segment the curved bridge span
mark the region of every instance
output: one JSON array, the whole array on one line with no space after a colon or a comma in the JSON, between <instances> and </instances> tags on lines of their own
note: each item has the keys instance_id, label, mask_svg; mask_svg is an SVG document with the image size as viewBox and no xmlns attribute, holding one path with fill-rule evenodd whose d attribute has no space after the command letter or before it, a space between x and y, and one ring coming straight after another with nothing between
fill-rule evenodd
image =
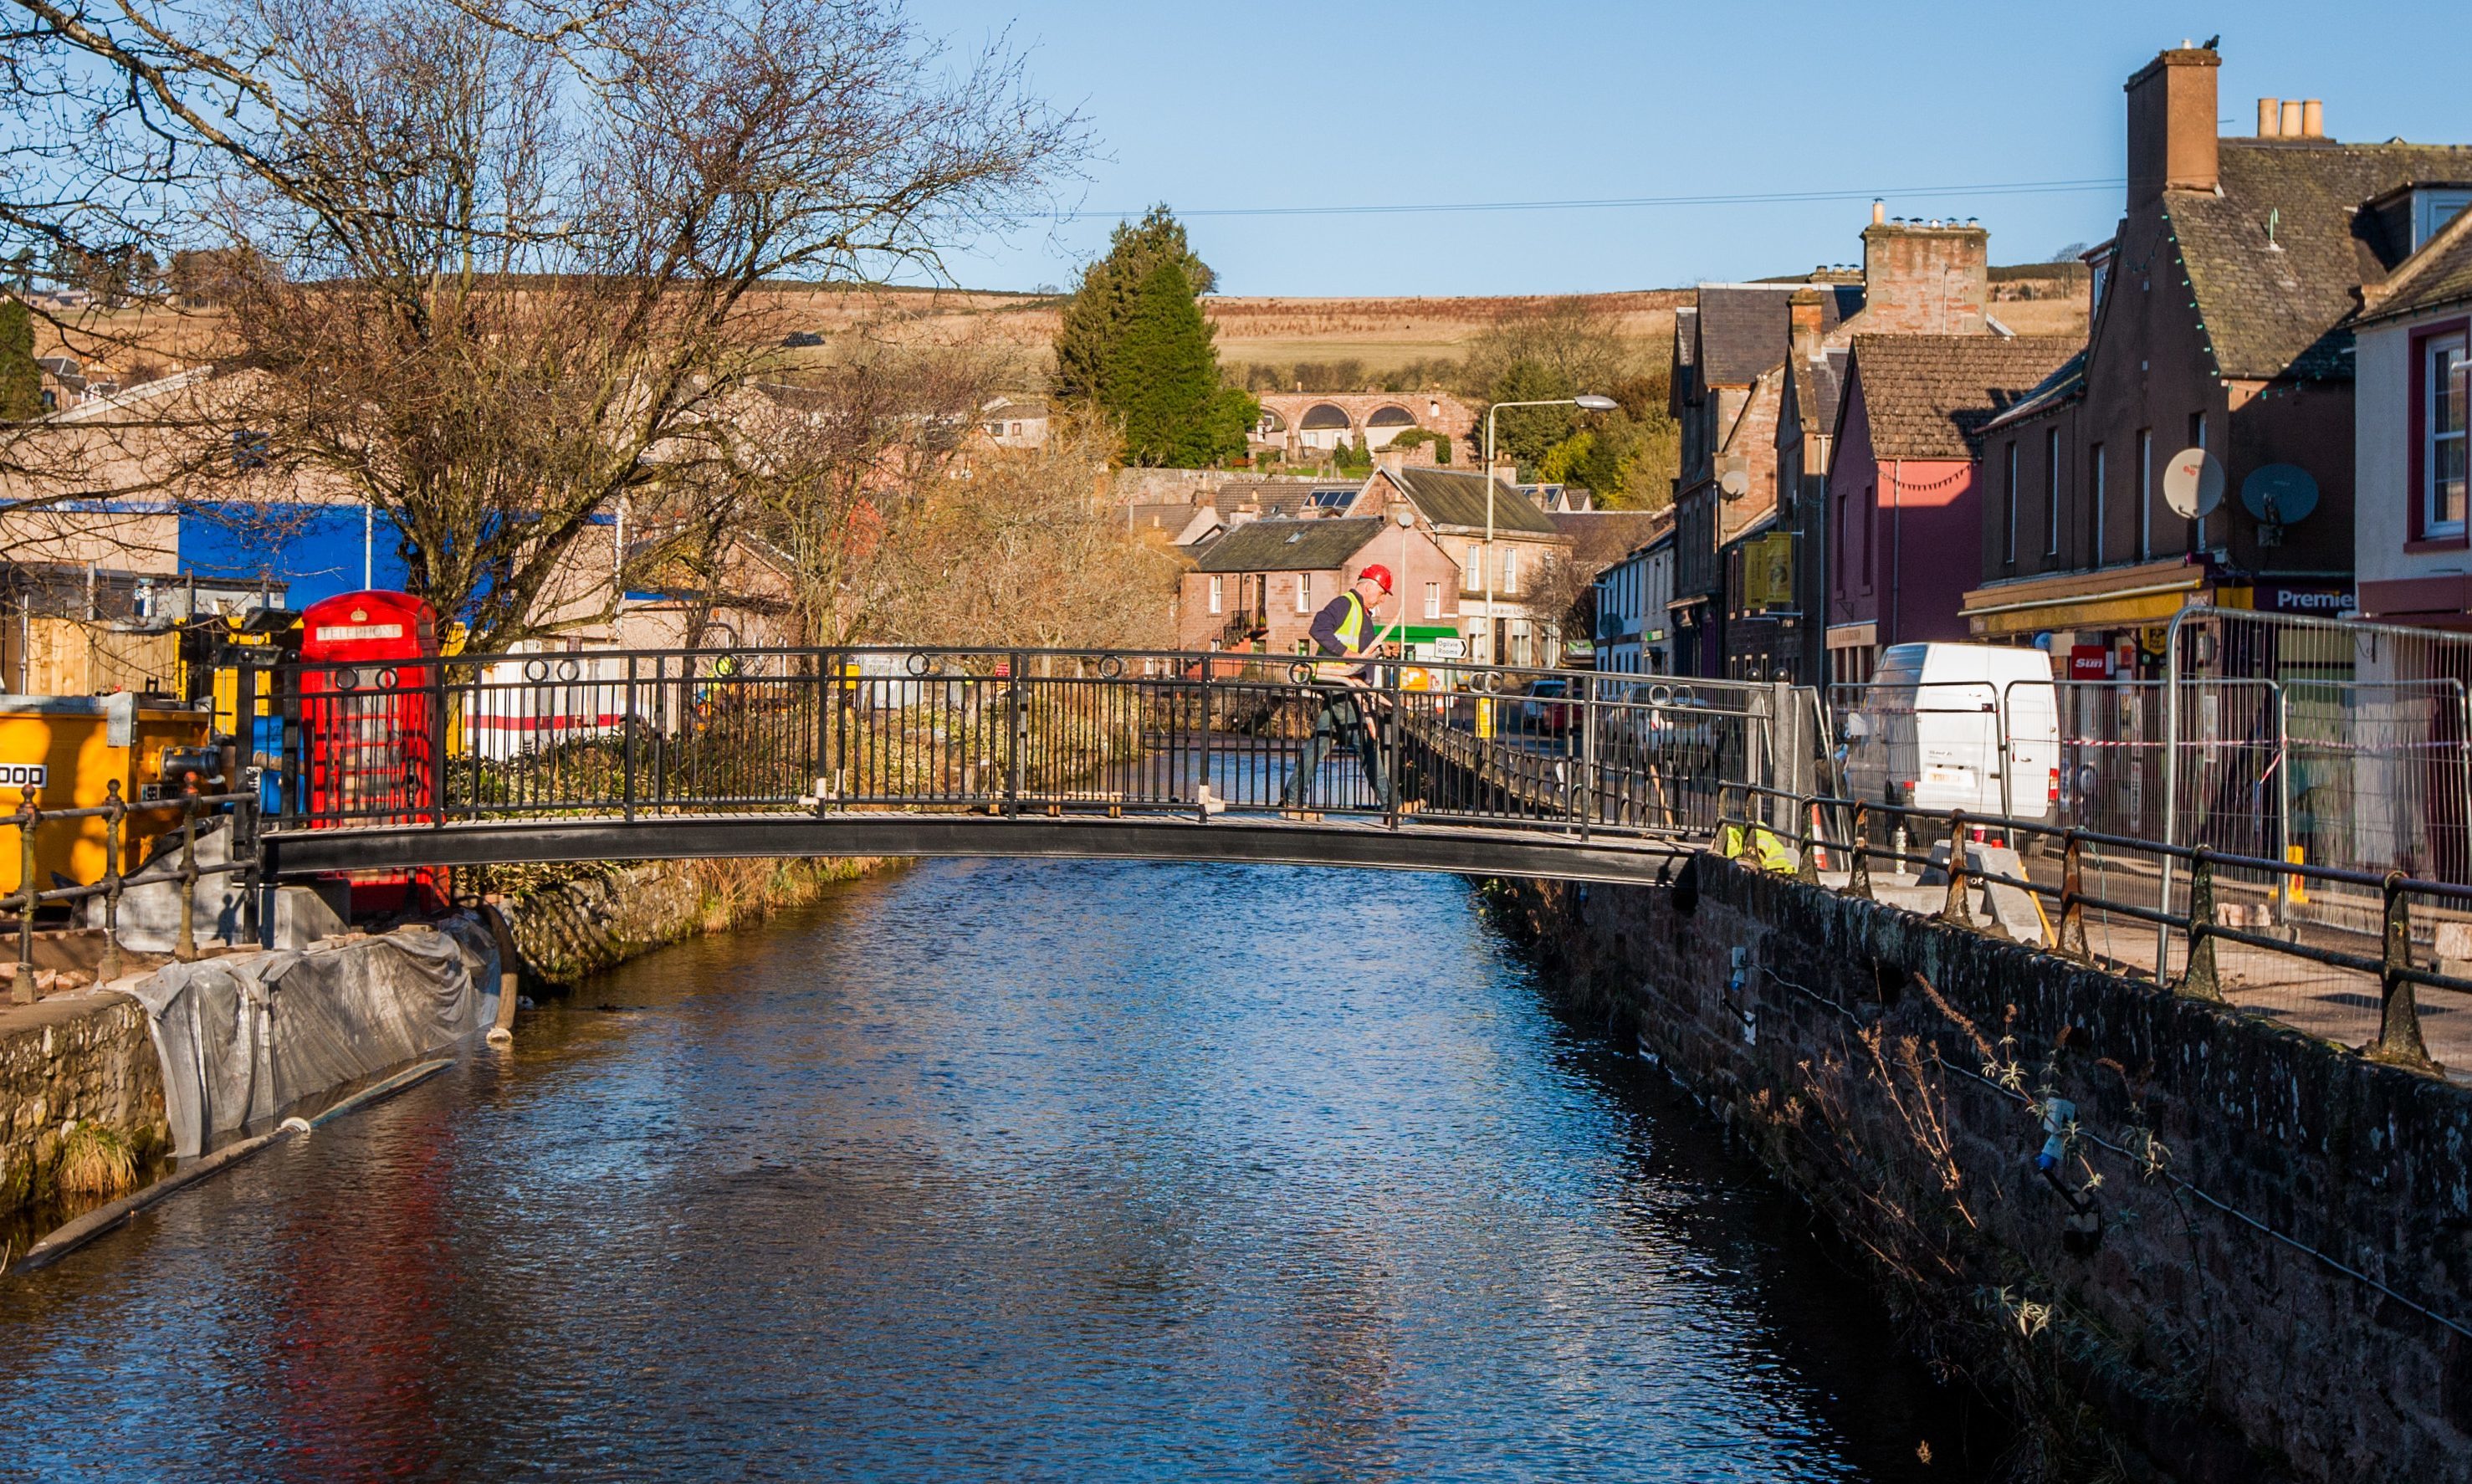
<instances>
[{"instance_id":1,"label":"curved bridge span","mask_svg":"<svg viewBox=\"0 0 2472 1484\"><path fill-rule=\"evenodd\" d=\"M360 665L284 663L246 681L282 719L279 755L259 754L270 801L255 844L268 875L528 862L754 856L993 856L1291 864L1621 882L1658 880L1676 857L1711 839L1728 788L1782 780L1810 747L1809 695L1769 685L1569 672L1525 672L1411 658L1343 668L1264 655L950 649L804 649L515 654Z\"/></svg>"}]
</instances>

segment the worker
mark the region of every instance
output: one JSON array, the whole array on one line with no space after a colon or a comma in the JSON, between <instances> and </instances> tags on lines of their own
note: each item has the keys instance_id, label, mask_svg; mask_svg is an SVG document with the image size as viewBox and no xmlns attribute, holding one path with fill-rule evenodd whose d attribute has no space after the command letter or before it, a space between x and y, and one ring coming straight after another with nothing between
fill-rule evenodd
<instances>
[{"instance_id":1,"label":"worker","mask_svg":"<svg viewBox=\"0 0 2472 1484\"><path fill-rule=\"evenodd\" d=\"M1389 806L1389 786L1380 747L1367 709L1372 690L1368 667L1333 661L1367 658L1377 613L1391 594L1393 576L1384 564L1372 563L1362 569L1350 586L1319 610L1309 631L1319 656L1328 657L1314 665L1317 708L1312 733L1299 763L1283 791L1280 808L1290 814L1307 807L1313 780L1340 735L1350 736L1377 802Z\"/></svg>"}]
</instances>

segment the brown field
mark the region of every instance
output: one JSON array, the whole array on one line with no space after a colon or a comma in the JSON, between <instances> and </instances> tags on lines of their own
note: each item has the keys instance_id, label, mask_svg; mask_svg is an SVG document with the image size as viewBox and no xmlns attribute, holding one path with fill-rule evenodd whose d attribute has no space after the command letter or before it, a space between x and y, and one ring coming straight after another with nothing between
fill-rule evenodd
<instances>
[{"instance_id":1,"label":"brown field","mask_svg":"<svg viewBox=\"0 0 2472 1484\"><path fill-rule=\"evenodd\" d=\"M1359 361L1372 376L1418 363L1457 359L1477 336L1502 319L1534 312L1555 300L1543 297L1342 298L1213 297L1203 306L1216 327L1223 364L1287 367L1302 362ZM1043 379L1062 300L1058 297L959 290L783 288L772 292L767 306L783 330L820 334L825 345L780 352L785 374L842 359L859 334L907 344L976 345L1017 357L1025 383ZM119 371L174 370L213 355L214 317L129 310L90 318L101 340L74 334L72 350ZM2070 283L2056 267L2049 280L2025 268L2005 270L1993 285L1996 315L2024 336L2083 333L2085 323L2082 278ZM1674 309L1691 299L1688 289L1658 289L1581 296L1614 322L1645 357L1663 358L1670 347ZM59 331L38 322L38 354L59 348Z\"/></svg>"}]
</instances>

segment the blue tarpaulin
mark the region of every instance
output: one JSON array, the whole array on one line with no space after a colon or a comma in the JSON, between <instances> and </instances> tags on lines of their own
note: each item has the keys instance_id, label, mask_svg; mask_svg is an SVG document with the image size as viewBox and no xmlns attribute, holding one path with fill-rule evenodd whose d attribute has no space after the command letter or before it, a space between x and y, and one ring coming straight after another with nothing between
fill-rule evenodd
<instances>
[{"instance_id":1,"label":"blue tarpaulin","mask_svg":"<svg viewBox=\"0 0 2472 1484\"><path fill-rule=\"evenodd\" d=\"M290 584L285 605L297 610L325 597L368 586L400 590L408 574L394 528L381 516L369 530L371 581L364 583L364 508L357 505L260 505L232 503L183 510L178 518L178 558L181 574L236 586L264 581Z\"/></svg>"}]
</instances>

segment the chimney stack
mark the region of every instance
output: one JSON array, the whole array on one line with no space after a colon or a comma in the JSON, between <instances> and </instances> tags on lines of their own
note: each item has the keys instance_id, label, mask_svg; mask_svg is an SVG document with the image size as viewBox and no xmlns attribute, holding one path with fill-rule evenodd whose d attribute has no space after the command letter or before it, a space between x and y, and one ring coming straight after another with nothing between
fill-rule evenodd
<instances>
[{"instance_id":1,"label":"chimney stack","mask_svg":"<svg viewBox=\"0 0 2472 1484\"><path fill-rule=\"evenodd\" d=\"M2172 190L2213 191L2218 187L2219 170L2216 128L2218 54L2202 47L2164 51L2127 82L2127 204L2133 211ZM2297 129L2297 113L2286 103L2287 128Z\"/></svg>"},{"instance_id":2,"label":"chimney stack","mask_svg":"<svg viewBox=\"0 0 2472 1484\"><path fill-rule=\"evenodd\" d=\"M1376 467L1395 472L1403 470L1406 465L1407 455L1405 450L1386 447L1375 452Z\"/></svg>"},{"instance_id":3,"label":"chimney stack","mask_svg":"<svg viewBox=\"0 0 2472 1484\"><path fill-rule=\"evenodd\" d=\"M2302 133L2305 138L2324 138L2322 101L2309 98L2302 103Z\"/></svg>"},{"instance_id":4,"label":"chimney stack","mask_svg":"<svg viewBox=\"0 0 2472 1484\"><path fill-rule=\"evenodd\" d=\"M2264 97L2257 100L2257 122L2256 136L2260 138L2272 138L2280 135L2280 101L2270 97Z\"/></svg>"},{"instance_id":5,"label":"chimney stack","mask_svg":"<svg viewBox=\"0 0 2472 1484\"><path fill-rule=\"evenodd\" d=\"M1822 304L1819 292L1813 288L1802 288L1792 293L1790 306L1790 341L1792 355L1808 363L1821 357Z\"/></svg>"},{"instance_id":6,"label":"chimney stack","mask_svg":"<svg viewBox=\"0 0 2472 1484\"><path fill-rule=\"evenodd\" d=\"M1865 301L1858 327L1868 333L1927 334L1981 333L1987 330L1987 231L1978 226L1927 225L1918 222L1877 224L1863 231ZM1816 331L1820 308L1817 291L1795 291L1796 300L1810 293Z\"/></svg>"}]
</instances>

